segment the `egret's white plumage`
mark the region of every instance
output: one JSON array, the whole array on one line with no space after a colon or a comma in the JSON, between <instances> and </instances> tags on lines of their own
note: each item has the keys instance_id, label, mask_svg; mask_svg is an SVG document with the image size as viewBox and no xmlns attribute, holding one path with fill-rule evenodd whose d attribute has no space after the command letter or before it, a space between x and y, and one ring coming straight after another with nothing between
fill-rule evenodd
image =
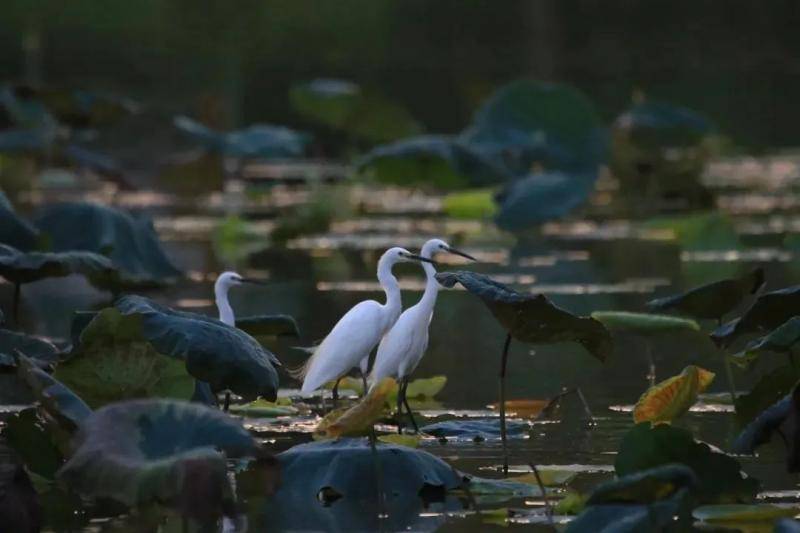
<instances>
[{"instance_id":1,"label":"egret's white plumage","mask_svg":"<svg viewBox=\"0 0 800 533\"><path fill-rule=\"evenodd\" d=\"M440 286L435 277L436 271L432 263L422 263L427 278L425 291L417 304L408 308L402 313L388 333L381 340L369 379L370 387L387 377L392 377L400 381L404 380L415 370L425 353L428 343L428 331ZM436 252L449 252L464 256L474 260L472 257L453 249L445 242L439 239L430 239L424 245L419 255L430 260Z\"/></svg>"},{"instance_id":2,"label":"egret's white plumage","mask_svg":"<svg viewBox=\"0 0 800 533\"><path fill-rule=\"evenodd\" d=\"M307 394L322 387L325 383L339 379L357 365L366 374L369 355L372 350L397 319L401 310L401 298L399 284L391 269L396 263L415 260L416 256L402 248L396 247L388 250L382 255L378 263L377 277L386 295L386 302L382 304L373 300L363 301L352 308L344 315L320 344L300 371L295 376L303 379L302 393Z\"/></svg>"},{"instance_id":3,"label":"egret's white plumage","mask_svg":"<svg viewBox=\"0 0 800 533\"><path fill-rule=\"evenodd\" d=\"M220 321L230 326L235 326L235 316L232 308L229 302L228 295L228 291L233 286L240 285L245 281L240 275L234 272L227 271L219 275L214 285L215 301L218 309Z\"/></svg>"}]
</instances>

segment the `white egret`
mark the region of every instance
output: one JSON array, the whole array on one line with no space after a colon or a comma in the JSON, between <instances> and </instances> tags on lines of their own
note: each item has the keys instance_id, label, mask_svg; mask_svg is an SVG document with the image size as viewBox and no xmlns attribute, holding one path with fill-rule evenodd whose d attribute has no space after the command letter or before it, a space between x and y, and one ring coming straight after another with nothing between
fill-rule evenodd
<instances>
[{"instance_id":1,"label":"white egret","mask_svg":"<svg viewBox=\"0 0 800 533\"><path fill-rule=\"evenodd\" d=\"M214 284L215 301L219 312L219 320L228 326L235 327L235 315L228 299L228 293L231 287L240 285L244 283L263 284L261 281L243 277L235 272L227 271L220 274ZM226 391L223 410L228 412L230 401L230 391Z\"/></svg>"},{"instance_id":2,"label":"white egret","mask_svg":"<svg viewBox=\"0 0 800 533\"><path fill-rule=\"evenodd\" d=\"M440 286L435 278L436 270L432 263L427 262L422 265L427 278L425 291L418 303L405 310L381 341L369 380L371 386L388 377L394 377L399 384L397 404L398 412L398 420L404 404L416 431L418 428L406 398L406 391L410 374L415 370L425 353L428 343L428 331ZM441 252L447 252L459 255L474 261L474 257L453 248L441 239L431 239L425 243L420 252L420 256L427 259L432 259L434 254ZM398 431L402 431L402 426L398 423Z\"/></svg>"},{"instance_id":3,"label":"white egret","mask_svg":"<svg viewBox=\"0 0 800 533\"><path fill-rule=\"evenodd\" d=\"M360 366L363 378L366 374L366 364L370 353L383 336L396 321L401 311L401 298L399 284L391 269L396 263L414 261L433 262L430 260L416 255L400 247L393 247L386 251L379 260L377 270L377 278L386 295L386 302L382 304L374 300L366 300L356 305L341 318L326 337L314 350L312 355L301 368L294 372L292 376L303 380L301 392L305 394L311 393L331 381L338 381L355 367Z\"/></svg>"}]
</instances>

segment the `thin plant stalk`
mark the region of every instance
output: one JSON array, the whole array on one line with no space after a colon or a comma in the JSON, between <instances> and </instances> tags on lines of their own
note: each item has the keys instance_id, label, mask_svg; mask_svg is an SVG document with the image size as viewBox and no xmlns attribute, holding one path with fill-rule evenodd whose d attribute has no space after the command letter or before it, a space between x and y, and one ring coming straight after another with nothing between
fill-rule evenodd
<instances>
[{"instance_id":1,"label":"thin plant stalk","mask_svg":"<svg viewBox=\"0 0 800 533\"><path fill-rule=\"evenodd\" d=\"M504 476L508 476L508 456L507 441L505 393L505 381L508 353L511 340L510 332L506 337L501 358L501 363L499 375L499 399L500 421L500 426L503 456L503 472Z\"/></svg>"},{"instance_id":2,"label":"thin plant stalk","mask_svg":"<svg viewBox=\"0 0 800 533\"><path fill-rule=\"evenodd\" d=\"M549 525L554 528L553 515L553 510L551 505L544 485L538 470L534 463L530 462L529 465L533 472L536 479L538 485L540 489L545 506L545 510Z\"/></svg>"},{"instance_id":3,"label":"thin plant stalk","mask_svg":"<svg viewBox=\"0 0 800 533\"><path fill-rule=\"evenodd\" d=\"M375 471L378 500L378 523L380 524L384 518L388 516L386 513L385 498L383 487L383 480L382 469L379 456L377 450L377 438L374 427L374 424L370 429L370 433L368 438L373 456L373 462Z\"/></svg>"},{"instance_id":4,"label":"thin plant stalk","mask_svg":"<svg viewBox=\"0 0 800 533\"><path fill-rule=\"evenodd\" d=\"M231 395L230 391L226 391L225 396L224 404L223 406L223 410L224 412L228 412L230 404Z\"/></svg>"}]
</instances>

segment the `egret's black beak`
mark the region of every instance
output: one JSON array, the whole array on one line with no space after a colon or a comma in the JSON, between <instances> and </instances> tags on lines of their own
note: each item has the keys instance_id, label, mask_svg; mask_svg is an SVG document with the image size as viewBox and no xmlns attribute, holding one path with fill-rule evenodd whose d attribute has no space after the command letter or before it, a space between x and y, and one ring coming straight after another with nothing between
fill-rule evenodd
<instances>
[{"instance_id":1,"label":"egret's black beak","mask_svg":"<svg viewBox=\"0 0 800 533\"><path fill-rule=\"evenodd\" d=\"M446 250L450 253L461 256L468 259L473 261L477 261L478 260L474 257L464 252L451 247L450 247Z\"/></svg>"},{"instance_id":2,"label":"egret's black beak","mask_svg":"<svg viewBox=\"0 0 800 533\"><path fill-rule=\"evenodd\" d=\"M410 254L407 256L410 260L411 259L423 262L432 263L430 264L436 265L436 263L434 260L427 258L414 254Z\"/></svg>"},{"instance_id":3,"label":"egret's black beak","mask_svg":"<svg viewBox=\"0 0 800 533\"><path fill-rule=\"evenodd\" d=\"M252 278L241 278L239 282L246 283L260 285L266 285L266 281L261 280Z\"/></svg>"}]
</instances>

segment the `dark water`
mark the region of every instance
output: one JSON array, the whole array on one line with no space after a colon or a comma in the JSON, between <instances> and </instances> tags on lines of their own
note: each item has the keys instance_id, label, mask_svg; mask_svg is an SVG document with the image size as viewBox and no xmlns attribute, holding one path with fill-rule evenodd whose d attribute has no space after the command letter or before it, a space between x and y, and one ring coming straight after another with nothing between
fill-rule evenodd
<instances>
[{"instance_id":1,"label":"dark water","mask_svg":"<svg viewBox=\"0 0 800 533\"><path fill-rule=\"evenodd\" d=\"M270 279L266 287L236 288L231 296L234 309L241 315L280 312L296 316L303 337L276 341L270 346L287 366L297 365L303 356L291 346L308 345L324 336L340 316L361 299L381 297L374 278L376 259L385 247L395 244L416 248L430 237L443 237L481 259L476 265L464 265L457 259L443 268L467 268L485 272L522 290L546 292L557 304L582 315L595 310L642 310L645 300L762 265L767 269L768 290L796 283L800 277L792 250L781 243L796 229L793 183L800 175L789 159L780 180L763 168L757 182L743 183L740 161L713 182L720 194L719 203L730 216L736 241L712 239L688 245L660 235L647 235L642 224L607 216L546 226L540 233L516 240L496 232L489 223L449 220L432 207L412 215L396 213L408 200L349 221L337 222L329 234L292 241L286 249L268 248L266 235L255 235L251 241L266 245L249 257L223 263L203 221L217 220L217 210L162 207L154 210L156 224L177 264L189 271L193 280L151 295L171 305L212 314L212 280L216 272L228 267ZM568 467L581 472L569 485L572 490L586 489L609 474L620 439L632 425L629 407L647 387L647 347L640 338L617 336L614 356L603 365L575 345L532 346L513 343L509 354L508 399L547 399L566 386L581 388L597 420L590 426L575 397L564 399L555 421L534 424L525 438L510 441L510 462L517 471L528 471L527 464ZM504 333L480 302L461 290L440 293L431 329L429 349L415 376L447 375L447 384L437 399L439 405L421 408L426 422L464 416L495 416L486 406L496 401L499 358ZM419 500L379 521L376 509L350 509L345 506L305 510L319 529L347 531L355 529L473 531L491 530L490 517L477 514L456 497L424 508ZM73 308L100 305L108 298L78 279L71 283L55 280L26 286L23 308L26 330L58 338L68 337L69 313ZM675 374L688 364L696 364L718 373L709 393L727 391L720 357L708 340L694 335L671 335L650 341L659 380ZM440 444L431 438L420 445L466 472L495 478L501 458L499 442ZM759 458L743 458L745 472L762 480L766 498L796 498L797 480L784 473L782 444L765 446ZM703 404L677 422L708 442L725 450L737 430L732 414L723 407ZM299 420L248 420L277 452L309 439L316 419L312 416ZM251 529L309 526L295 522L301 509L283 509L250 513ZM424 275L417 265L401 265L395 270L403 287L404 306L418 300ZM478 502L481 511L509 507L522 511L510 523L537 521L524 511L539 508L542 502L516 498L503 502ZM736 377L739 388L746 388L754 378L740 372ZM269 211L251 217L255 225L269 223ZM284 376L283 386L293 389L297 384ZM54 530L67 530L62 523L52 523ZM9 286L1 287L8 303Z\"/></svg>"}]
</instances>

